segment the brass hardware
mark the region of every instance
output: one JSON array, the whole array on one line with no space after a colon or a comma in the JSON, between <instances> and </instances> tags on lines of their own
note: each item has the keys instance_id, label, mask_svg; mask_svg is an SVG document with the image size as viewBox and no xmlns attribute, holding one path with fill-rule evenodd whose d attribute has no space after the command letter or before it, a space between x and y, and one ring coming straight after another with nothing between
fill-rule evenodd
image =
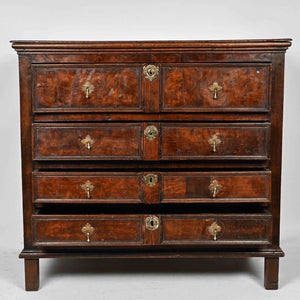
<instances>
[{"instance_id":1,"label":"brass hardware","mask_svg":"<svg viewBox=\"0 0 300 300\"><path fill-rule=\"evenodd\" d=\"M92 147L92 146L95 142L95 140L89 135L88 135L83 139L82 138L81 143L85 145L85 146L89 151Z\"/></svg>"},{"instance_id":2,"label":"brass hardware","mask_svg":"<svg viewBox=\"0 0 300 300\"><path fill-rule=\"evenodd\" d=\"M148 125L144 131L144 134L149 141L155 140L158 134L158 130L156 126L152 125L149 126Z\"/></svg>"},{"instance_id":3,"label":"brass hardware","mask_svg":"<svg viewBox=\"0 0 300 300\"><path fill-rule=\"evenodd\" d=\"M218 222L213 222L207 229L209 233L213 236L213 240L216 241L217 239L217 235L222 229L222 227L221 226L216 223Z\"/></svg>"},{"instance_id":4,"label":"brass hardware","mask_svg":"<svg viewBox=\"0 0 300 300\"><path fill-rule=\"evenodd\" d=\"M145 225L148 230L153 231L158 229L159 225L159 218L153 215L148 216L145 220Z\"/></svg>"},{"instance_id":5,"label":"brass hardware","mask_svg":"<svg viewBox=\"0 0 300 300\"><path fill-rule=\"evenodd\" d=\"M217 151L217 147L221 142L221 141L215 133L208 141L212 148L212 151L215 152Z\"/></svg>"},{"instance_id":6,"label":"brass hardware","mask_svg":"<svg viewBox=\"0 0 300 300\"><path fill-rule=\"evenodd\" d=\"M143 180L147 186L151 188L155 186L156 185L158 176L154 174L148 174L144 176L143 175Z\"/></svg>"},{"instance_id":7,"label":"brass hardware","mask_svg":"<svg viewBox=\"0 0 300 300\"><path fill-rule=\"evenodd\" d=\"M93 233L94 233L95 229L88 223L83 227L82 227L81 231L86 235L86 240L89 244L91 242L90 238Z\"/></svg>"},{"instance_id":8,"label":"brass hardware","mask_svg":"<svg viewBox=\"0 0 300 300\"><path fill-rule=\"evenodd\" d=\"M80 185L80 186L86 193L88 199L92 198L91 197L91 191L93 191L94 187L94 186L88 179L85 183Z\"/></svg>"},{"instance_id":9,"label":"brass hardware","mask_svg":"<svg viewBox=\"0 0 300 300\"><path fill-rule=\"evenodd\" d=\"M214 100L218 99L218 92L222 90L222 86L220 85L215 81L216 82L212 82L214 83L207 88L212 92L213 95L213 98Z\"/></svg>"},{"instance_id":10,"label":"brass hardware","mask_svg":"<svg viewBox=\"0 0 300 300\"><path fill-rule=\"evenodd\" d=\"M210 183L209 187L208 187L211 193L213 198L215 198L221 189L222 187L223 186L219 184L217 180L214 180Z\"/></svg>"},{"instance_id":11,"label":"brass hardware","mask_svg":"<svg viewBox=\"0 0 300 300\"><path fill-rule=\"evenodd\" d=\"M88 99L90 98L90 94L94 91L94 85L92 84L88 81L86 81L82 87L82 90L85 94L85 98Z\"/></svg>"},{"instance_id":12,"label":"brass hardware","mask_svg":"<svg viewBox=\"0 0 300 300\"><path fill-rule=\"evenodd\" d=\"M149 64L151 65L143 66L143 73L146 79L149 79L147 80L152 81L158 76L159 72L159 67Z\"/></svg>"}]
</instances>

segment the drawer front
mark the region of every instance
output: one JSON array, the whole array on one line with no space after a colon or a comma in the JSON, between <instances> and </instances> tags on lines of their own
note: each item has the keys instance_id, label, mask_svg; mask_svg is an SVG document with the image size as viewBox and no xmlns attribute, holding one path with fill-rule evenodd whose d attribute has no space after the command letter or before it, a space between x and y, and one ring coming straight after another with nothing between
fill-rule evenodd
<instances>
[{"instance_id":1,"label":"drawer front","mask_svg":"<svg viewBox=\"0 0 300 300\"><path fill-rule=\"evenodd\" d=\"M71 125L34 125L34 150L33 157L36 159L93 159L141 159L141 140L140 135L141 129L140 125L130 124L109 124L79 125L75 124Z\"/></svg>"},{"instance_id":2,"label":"drawer front","mask_svg":"<svg viewBox=\"0 0 300 300\"><path fill-rule=\"evenodd\" d=\"M60 215L52 216L46 216L36 215L32 217L33 227L33 244L37 246L107 246L114 245L118 246L127 245L138 245L143 244L143 234L142 230L143 226L143 220L142 216L130 216L126 215L122 216L109 215L97 216L89 216L85 215L75 216Z\"/></svg>"},{"instance_id":3,"label":"drawer front","mask_svg":"<svg viewBox=\"0 0 300 300\"><path fill-rule=\"evenodd\" d=\"M192 245L196 244L203 245L214 245L243 246L247 245L250 246L269 245L271 242L271 226L272 220L271 215L257 214L259 215L233 215L212 215L200 216L202 215L188 216L181 215L173 216L167 216L163 218L162 231L162 244L179 244Z\"/></svg>"},{"instance_id":4,"label":"drawer front","mask_svg":"<svg viewBox=\"0 0 300 300\"><path fill-rule=\"evenodd\" d=\"M172 245L176 246L205 245L214 247L227 245L230 246L248 247L250 246L257 247L269 245L271 240L271 229L272 219L270 213L260 213L256 214L202 214L160 215L54 215L33 215L32 219L33 237L33 245L45 247L67 247L78 246L82 247L105 246L123 246Z\"/></svg>"},{"instance_id":5,"label":"drawer front","mask_svg":"<svg viewBox=\"0 0 300 300\"><path fill-rule=\"evenodd\" d=\"M270 202L271 178L271 172L267 171L243 172L219 172L211 171L211 172L167 173L163 173L162 178L162 197L161 202L166 203L266 203Z\"/></svg>"},{"instance_id":6,"label":"drawer front","mask_svg":"<svg viewBox=\"0 0 300 300\"><path fill-rule=\"evenodd\" d=\"M35 160L156 160L227 160L264 160L268 159L270 124L239 123L235 124L201 124L193 123L185 124L177 123L173 124L163 123L140 123L110 124L101 123L88 125L80 124L34 124L34 139L33 156Z\"/></svg>"},{"instance_id":7,"label":"drawer front","mask_svg":"<svg viewBox=\"0 0 300 300\"><path fill-rule=\"evenodd\" d=\"M269 124L242 124L190 124L162 125L161 134L162 143L161 148L161 155L162 159L172 160L185 159L268 159L269 142L270 128Z\"/></svg>"},{"instance_id":8,"label":"drawer front","mask_svg":"<svg viewBox=\"0 0 300 300\"><path fill-rule=\"evenodd\" d=\"M108 111L142 111L141 90L141 66L99 66L89 67L75 66L65 67L57 66L40 66L34 68L34 111L41 111L52 112L59 111L102 111L100 110Z\"/></svg>"},{"instance_id":9,"label":"drawer front","mask_svg":"<svg viewBox=\"0 0 300 300\"><path fill-rule=\"evenodd\" d=\"M33 199L34 203L109 203L113 204L130 203L142 204L146 203L152 204L166 203L270 203L271 174L269 171L241 172L230 171L226 172L162 172L151 171L147 172L64 172L35 172L33 176L34 194Z\"/></svg>"},{"instance_id":10,"label":"drawer front","mask_svg":"<svg viewBox=\"0 0 300 300\"><path fill-rule=\"evenodd\" d=\"M33 174L34 194L33 201L36 203L107 203L115 204L126 203L151 203L151 200L158 201L158 191L156 192L147 187L143 179L143 173L133 172L120 172L116 173L112 172L65 172L36 172Z\"/></svg>"},{"instance_id":11,"label":"drawer front","mask_svg":"<svg viewBox=\"0 0 300 300\"><path fill-rule=\"evenodd\" d=\"M172 65L163 67L163 111L216 111L220 110L227 111L269 111L268 93L269 89L269 65L260 64L256 65L216 65L202 66L198 64L192 65Z\"/></svg>"}]
</instances>

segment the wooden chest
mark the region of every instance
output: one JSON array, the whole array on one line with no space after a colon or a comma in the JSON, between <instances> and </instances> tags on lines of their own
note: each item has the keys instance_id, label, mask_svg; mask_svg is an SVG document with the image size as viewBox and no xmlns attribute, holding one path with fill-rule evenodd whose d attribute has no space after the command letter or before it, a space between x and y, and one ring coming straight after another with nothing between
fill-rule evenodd
<instances>
[{"instance_id":1,"label":"wooden chest","mask_svg":"<svg viewBox=\"0 0 300 300\"><path fill-rule=\"evenodd\" d=\"M279 245L281 158L284 57L286 49L292 44L290 39L269 40L117 42L12 41L12 47L18 52L20 72L24 234L24 249L20 255L25 261L26 290L37 290L39 285L39 259L52 257L97 258L129 257L135 258L265 257L265 288L278 289L278 258L284 255Z\"/></svg>"}]
</instances>

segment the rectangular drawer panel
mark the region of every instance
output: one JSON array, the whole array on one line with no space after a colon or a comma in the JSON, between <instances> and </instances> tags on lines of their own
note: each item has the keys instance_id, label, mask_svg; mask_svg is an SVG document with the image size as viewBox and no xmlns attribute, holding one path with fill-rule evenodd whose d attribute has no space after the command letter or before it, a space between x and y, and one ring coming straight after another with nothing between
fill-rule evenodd
<instances>
[{"instance_id":1,"label":"rectangular drawer panel","mask_svg":"<svg viewBox=\"0 0 300 300\"><path fill-rule=\"evenodd\" d=\"M142 204L145 203L153 204L164 203L266 203L270 202L270 196L271 174L269 171L241 172L232 171L224 172L165 172L150 171L146 172L34 172L33 177L34 190L33 203L109 203L113 204L130 203Z\"/></svg>"},{"instance_id":2,"label":"rectangular drawer panel","mask_svg":"<svg viewBox=\"0 0 300 300\"><path fill-rule=\"evenodd\" d=\"M243 123L239 124L165 124L161 125L161 155L162 159L176 160L181 159L268 159L270 124L260 124Z\"/></svg>"},{"instance_id":3,"label":"rectangular drawer panel","mask_svg":"<svg viewBox=\"0 0 300 300\"><path fill-rule=\"evenodd\" d=\"M246 245L251 245L255 246L262 245L267 245L271 243L271 224L272 219L270 214L256 214L242 215L236 214L212 215L206 214L208 215L178 215L166 216L163 218L162 231L162 244L179 244L192 245L196 244L203 245L227 245L231 246Z\"/></svg>"},{"instance_id":4,"label":"rectangular drawer panel","mask_svg":"<svg viewBox=\"0 0 300 300\"><path fill-rule=\"evenodd\" d=\"M59 172L35 172L33 175L33 181L35 189L34 194L34 202L37 203L143 203L143 187L142 178L140 173L133 173L119 172L121 173L91 172L75 173L69 172L65 173Z\"/></svg>"},{"instance_id":5,"label":"rectangular drawer panel","mask_svg":"<svg viewBox=\"0 0 300 300\"><path fill-rule=\"evenodd\" d=\"M82 215L75 216L61 215L49 216L51 215L34 215L32 219L33 225L33 235L34 245L39 246L91 246L120 245L138 245L143 244L143 234L142 230L143 226L143 217L138 215ZM87 234L89 231L89 238Z\"/></svg>"},{"instance_id":6,"label":"rectangular drawer panel","mask_svg":"<svg viewBox=\"0 0 300 300\"><path fill-rule=\"evenodd\" d=\"M165 65L162 72L163 76L163 110L166 111L258 111L265 111L269 110L268 92L269 90L269 65L264 64L250 65L241 64L231 65L205 65L195 64L183 65L177 64L175 65Z\"/></svg>"},{"instance_id":7,"label":"rectangular drawer panel","mask_svg":"<svg viewBox=\"0 0 300 300\"><path fill-rule=\"evenodd\" d=\"M163 173L162 178L162 190L163 190L161 202L168 203L262 203L270 201L271 177L271 172L267 171L243 172L238 172L234 171L230 172L218 172L213 171L209 172L198 172L180 173L182 172Z\"/></svg>"},{"instance_id":8,"label":"rectangular drawer panel","mask_svg":"<svg viewBox=\"0 0 300 300\"><path fill-rule=\"evenodd\" d=\"M52 247L69 247L78 246L82 247L105 246L116 246L171 245L184 247L191 245L205 245L213 247L221 246L258 247L269 245L271 241L271 234L272 216L267 212L263 213L245 213L239 214L235 213L229 214L180 214L146 215L142 214L130 215L115 214L91 215L41 215L37 214L32 217L33 227L33 246Z\"/></svg>"},{"instance_id":9,"label":"rectangular drawer panel","mask_svg":"<svg viewBox=\"0 0 300 300\"><path fill-rule=\"evenodd\" d=\"M142 111L141 96L141 66L128 66L124 65L116 66L95 66L91 67L85 66L73 66L45 65L34 68L34 110L38 112L55 112L62 111L66 112L85 111Z\"/></svg>"},{"instance_id":10,"label":"rectangular drawer panel","mask_svg":"<svg viewBox=\"0 0 300 300\"><path fill-rule=\"evenodd\" d=\"M81 124L59 125L48 124L46 125L34 125L34 151L33 155L35 159L86 159L90 160L97 159L141 159L141 137L140 139L141 126L134 124L91 124L87 125Z\"/></svg>"}]
</instances>

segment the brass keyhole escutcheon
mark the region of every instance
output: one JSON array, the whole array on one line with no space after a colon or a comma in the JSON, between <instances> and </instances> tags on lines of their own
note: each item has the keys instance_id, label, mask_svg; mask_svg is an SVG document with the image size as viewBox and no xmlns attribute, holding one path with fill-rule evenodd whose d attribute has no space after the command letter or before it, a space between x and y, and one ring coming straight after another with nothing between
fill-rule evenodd
<instances>
[{"instance_id":1,"label":"brass keyhole escutcheon","mask_svg":"<svg viewBox=\"0 0 300 300\"><path fill-rule=\"evenodd\" d=\"M82 87L82 91L84 92L86 100L87 99L91 98L90 97L90 95L94 90L94 85L92 84L88 81L86 81Z\"/></svg>"},{"instance_id":2,"label":"brass keyhole escutcheon","mask_svg":"<svg viewBox=\"0 0 300 300\"><path fill-rule=\"evenodd\" d=\"M213 99L216 100L218 99L218 92L222 90L222 86L218 84L219 83L215 81L214 83L213 81L213 85L212 83L208 88L213 95Z\"/></svg>"},{"instance_id":3,"label":"brass keyhole escutcheon","mask_svg":"<svg viewBox=\"0 0 300 300\"><path fill-rule=\"evenodd\" d=\"M217 239L217 234L222 231L222 227L216 222L213 222L207 229L210 235L212 235L214 241L218 240Z\"/></svg>"},{"instance_id":4,"label":"brass keyhole escutcheon","mask_svg":"<svg viewBox=\"0 0 300 300\"><path fill-rule=\"evenodd\" d=\"M148 174L144 176L143 175L143 180L147 186L151 188L155 186L157 182L158 178L158 176L154 174Z\"/></svg>"},{"instance_id":5,"label":"brass keyhole escutcheon","mask_svg":"<svg viewBox=\"0 0 300 300\"><path fill-rule=\"evenodd\" d=\"M159 218L157 216L151 215L149 216L145 219L145 225L147 230L153 231L158 229L159 225L160 221L159 223Z\"/></svg>"},{"instance_id":6,"label":"brass keyhole escutcheon","mask_svg":"<svg viewBox=\"0 0 300 300\"><path fill-rule=\"evenodd\" d=\"M211 194L213 198L215 198L222 188L222 185L219 184L217 180L213 179L215 180L212 180L208 188L209 188Z\"/></svg>"},{"instance_id":7,"label":"brass keyhole escutcheon","mask_svg":"<svg viewBox=\"0 0 300 300\"><path fill-rule=\"evenodd\" d=\"M153 81L159 74L159 67L158 67L154 65L148 65L143 67L143 73L146 79L150 80L148 81Z\"/></svg>"},{"instance_id":8,"label":"brass keyhole escutcheon","mask_svg":"<svg viewBox=\"0 0 300 300\"><path fill-rule=\"evenodd\" d=\"M92 227L88 222L84 227L83 226L81 230L86 236L86 242L89 243L91 242L91 236L94 232L95 231L94 227Z\"/></svg>"},{"instance_id":9,"label":"brass keyhole escutcheon","mask_svg":"<svg viewBox=\"0 0 300 300\"><path fill-rule=\"evenodd\" d=\"M156 126L152 125L148 125L144 131L144 134L149 141L155 140L158 134L158 130Z\"/></svg>"},{"instance_id":10,"label":"brass keyhole escutcheon","mask_svg":"<svg viewBox=\"0 0 300 300\"><path fill-rule=\"evenodd\" d=\"M216 135L218 134L214 134L208 141L208 142L211 146L212 150L212 152L217 152L217 146L221 144L221 139Z\"/></svg>"}]
</instances>

